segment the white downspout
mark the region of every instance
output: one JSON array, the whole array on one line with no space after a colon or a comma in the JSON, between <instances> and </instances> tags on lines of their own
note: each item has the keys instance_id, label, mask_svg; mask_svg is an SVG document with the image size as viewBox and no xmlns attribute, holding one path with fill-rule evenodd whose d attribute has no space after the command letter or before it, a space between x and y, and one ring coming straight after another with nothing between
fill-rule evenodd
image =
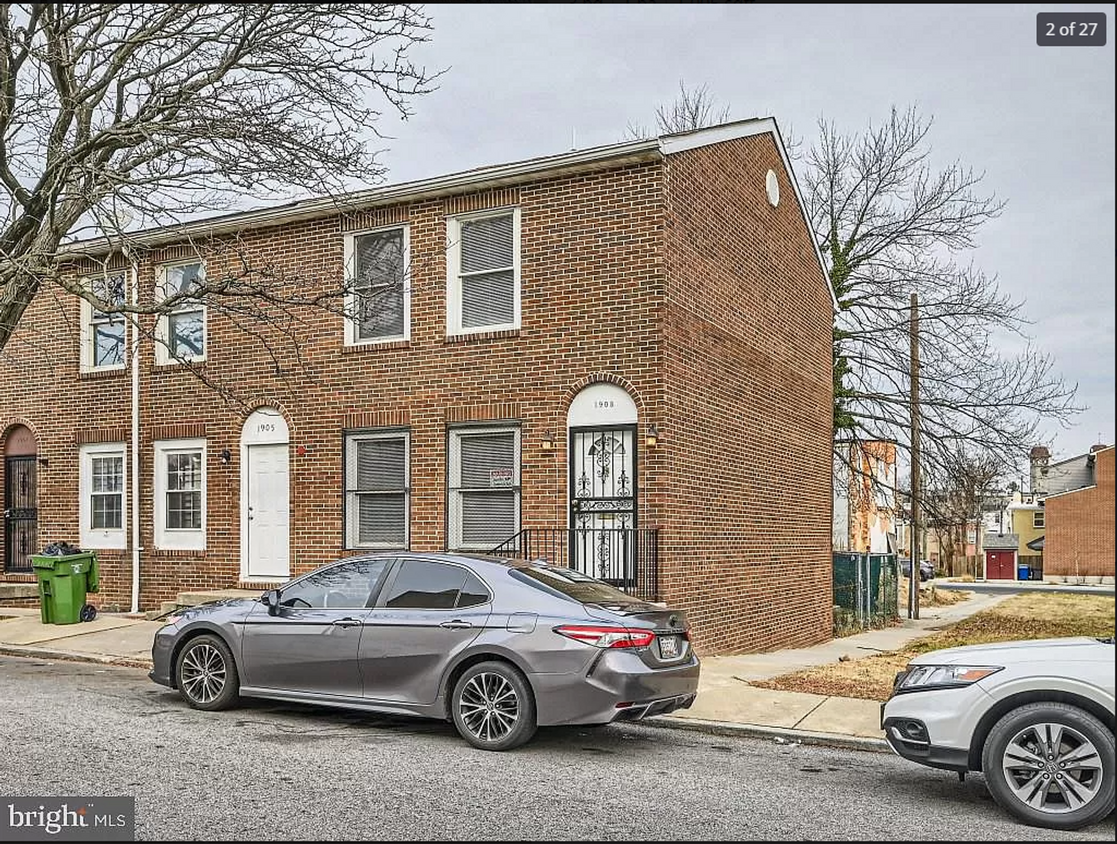
<instances>
[{"instance_id":1,"label":"white downspout","mask_svg":"<svg viewBox=\"0 0 1117 844\"><path fill-rule=\"evenodd\" d=\"M140 502L141 498L140 491L140 422L139 403L140 393L139 370L139 345L140 337L138 313L132 313L131 377L131 442L132 446L131 463L132 472L131 487L132 561L131 612L135 614L140 612ZM133 257L131 264L130 302L133 307L138 306L138 265Z\"/></svg>"}]
</instances>

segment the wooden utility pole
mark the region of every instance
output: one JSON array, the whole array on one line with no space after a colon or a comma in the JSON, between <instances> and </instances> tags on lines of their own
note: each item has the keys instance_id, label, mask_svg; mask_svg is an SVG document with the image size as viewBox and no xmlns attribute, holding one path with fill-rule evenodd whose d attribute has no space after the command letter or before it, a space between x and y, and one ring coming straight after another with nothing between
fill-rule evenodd
<instances>
[{"instance_id":1,"label":"wooden utility pole","mask_svg":"<svg viewBox=\"0 0 1117 844\"><path fill-rule=\"evenodd\" d=\"M919 619L920 523L920 446L919 442L920 428L919 397L918 389L919 367L918 333L919 329L918 304L917 293L911 293L910 310L910 399L911 451L911 567L909 581L909 599L908 614L911 619Z\"/></svg>"}]
</instances>

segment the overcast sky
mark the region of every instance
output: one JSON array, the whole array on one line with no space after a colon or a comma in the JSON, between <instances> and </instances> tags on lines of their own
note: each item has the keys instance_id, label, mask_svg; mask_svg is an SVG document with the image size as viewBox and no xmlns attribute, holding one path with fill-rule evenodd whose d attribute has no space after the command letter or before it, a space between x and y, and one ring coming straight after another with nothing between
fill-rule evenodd
<instances>
[{"instance_id":1,"label":"overcast sky","mask_svg":"<svg viewBox=\"0 0 1117 844\"><path fill-rule=\"evenodd\" d=\"M771 115L809 144L821 114L850 132L887 117L890 107L916 104L935 119L931 140L938 161L957 159L987 173L985 185L1009 203L1002 217L984 227L974 262L1025 303L1033 335L1067 380L1079 384L1079 402L1088 406L1069 431L1052 426L1047 437L1057 458L1084 452L1096 441L1114 444L1114 251L1115 64L1112 31L1105 47L1038 47L1035 38L1036 11L1105 10L1112 29L1114 6L967 6L943 7L712 5L428 5L434 26L431 43L416 55L430 67L450 67L438 91L415 102L415 116L405 123L387 118L381 128L394 137L384 157L392 183L570 150L620 141L630 120L653 126L655 106L673 100L682 79L690 86L704 85L739 118Z\"/></svg>"}]
</instances>

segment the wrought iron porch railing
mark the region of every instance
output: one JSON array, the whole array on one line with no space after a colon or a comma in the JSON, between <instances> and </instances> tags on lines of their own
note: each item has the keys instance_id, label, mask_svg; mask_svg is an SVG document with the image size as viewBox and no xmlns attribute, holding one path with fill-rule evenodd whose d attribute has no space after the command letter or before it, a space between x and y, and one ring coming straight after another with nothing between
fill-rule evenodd
<instances>
[{"instance_id":1,"label":"wrought iron porch railing","mask_svg":"<svg viewBox=\"0 0 1117 844\"><path fill-rule=\"evenodd\" d=\"M542 560L551 565L569 567L604 581L644 600L659 600L658 579L658 528L525 528L493 549L492 554L515 559Z\"/></svg>"}]
</instances>

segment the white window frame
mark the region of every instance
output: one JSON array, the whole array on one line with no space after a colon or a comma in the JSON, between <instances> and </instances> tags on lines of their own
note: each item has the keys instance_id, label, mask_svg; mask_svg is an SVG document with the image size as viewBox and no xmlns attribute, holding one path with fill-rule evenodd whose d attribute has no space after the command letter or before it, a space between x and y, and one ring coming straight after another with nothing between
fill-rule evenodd
<instances>
[{"instance_id":1,"label":"white window frame","mask_svg":"<svg viewBox=\"0 0 1117 844\"><path fill-rule=\"evenodd\" d=\"M346 346L360 346L410 340L411 306L411 279L410 228L409 224L394 224L347 234L344 239L344 261L347 292L345 298L344 342ZM402 229L403 235L402 249L404 265L403 290L403 330L401 334L382 337L363 338L357 337L358 294L354 288L356 275L355 258L356 253L355 242L359 237Z\"/></svg>"},{"instance_id":2,"label":"white window frame","mask_svg":"<svg viewBox=\"0 0 1117 844\"><path fill-rule=\"evenodd\" d=\"M449 501L447 519L448 549L454 551L490 551L492 547L489 543L470 545L464 543L462 535L461 474L461 439L473 435L484 435L510 433L514 434L513 488L515 500L514 510L515 518L510 538L522 530L522 439L520 425L498 424L488 425L473 425L448 429L450 438L447 459L447 492L449 498L458 497L457 501Z\"/></svg>"},{"instance_id":3,"label":"white window frame","mask_svg":"<svg viewBox=\"0 0 1117 844\"><path fill-rule=\"evenodd\" d=\"M344 543L346 549L378 550L405 550L410 548L411 485L410 480L410 432L402 429L388 430L358 430L346 431L344 437L345 455L343 485L345 529ZM351 491L349 485L349 473L355 466L355 448L351 449L350 445L359 441L376 439L404 439L404 541L402 546L393 544L373 543L360 544L359 539L359 522L356 491Z\"/></svg>"},{"instance_id":4,"label":"white window frame","mask_svg":"<svg viewBox=\"0 0 1117 844\"><path fill-rule=\"evenodd\" d=\"M80 367L81 372L122 370L126 368L128 325L123 313L109 317L96 318L93 304L81 298L81 344ZM122 360L120 364L97 365L95 351L95 325L114 322L119 321L124 329ZM86 289L93 290L93 284L101 277L88 277L83 280L83 285ZM107 277L121 276L126 290L127 280L127 271L122 270L118 273L107 274Z\"/></svg>"},{"instance_id":5,"label":"white window frame","mask_svg":"<svg viewBox=\"0 0 1117 844\"><path fill-rule=\"evenodd\" d=\"M154 485L155 544L158 549L177 550L205 550L207 522L207 492L208 480L206 439L180 439L176 440L162 440L154 442ZM201 451L201 528L166 528L167 513L166 498L168 492L166 459L167 455Z\"/></svg>"},{"instance_id":6,"label":"white window frame","mask_svg":"<svg viewBox=\"0 0 1117 844\"><path fill-rule=\"evenodd\" d=\"M495 331L520 329L521 323L521 211L518 205L447 217L447 336L476 334ZM514 320L509 323L463 328L461 324L462 313L461 256L461 223L483 219L506 216L511 214L513 218L513 268L514 286Z\"/></svg>"},{"instance_id":7,"label":"white window frame","mask_svg":"<svg viewBox=\"0 0 1117 844\"><path fill-rule=\"evenodd\" d=\"M169 313L160 314L157 322L155 352L157 365L165 366L186 362L204 362L207 358L209 347L208 324L208 309L201 299L195 307L184 304ZM201 355L182 356L176 357L171 353L170 314L187 313L201 311L203 350ZM196 264L200 266L202 281L206 279L206 264L201 258L193 259L164 264L159 267L157 286L161 302L167 296L167 277L170 270Z\"/></svg>"},{"instance_id":8,"label":"white window frame","mask_svg":"<svg viewBox=\"0 0 1117 844\"><path fill-rule=\"evenodd\" d=\"M1032 512L1032 525L1033 529L1038 529L1045 528L1045 511L1041 509Z\"/></svg>"},{"instance_id":9,"label":"white window frame","mask_svg":"<svg viewBox=\"0 0 1117 844\"><path fill-rule=\"evenodd\" d=\"M97 549L123 549L127 548L128 526L128 464L126 444L121 442L86 444L79 447L79 520L80 544L82 548ZM93 461L94 457L121 457L121 528L105 529L92 527Z\"/></svg>"}]
</instances>

